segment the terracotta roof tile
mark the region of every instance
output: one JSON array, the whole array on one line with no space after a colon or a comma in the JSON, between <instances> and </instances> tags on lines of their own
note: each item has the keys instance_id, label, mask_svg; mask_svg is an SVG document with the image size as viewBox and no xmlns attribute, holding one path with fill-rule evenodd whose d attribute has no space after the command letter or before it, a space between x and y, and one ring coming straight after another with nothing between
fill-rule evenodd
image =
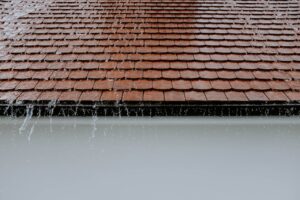
<instances>
[{"instance_id":1,"label":"terracotta roof tile","mask_svg":"<svg viewBox=\"0 0 300 200\"><path fill-rule=\"evenodd\" d=\"M196 90L208 90L212 89L212 87L210 81L202 80L196 80L191 82L192 84L193 89Z\"/></svg>"},{"instance_id":2,"label":"terracotta roof tile","mask_svg":"<svg viewBox=\"0 0 300 200\"><path fill-rule=\"evenodd\" d=\"M273 77L271 73L262 71L254 71L253 73L256 79L271 80Z\"/></svg>"},{"instance_id":3,"label":"terracotta roof tile","mask_svg":"<svg viewBox=\"0 0 300 200\"><path fill-rule=\"evenodd\" d=\"M62 95L60 95L58 100L63 101L73 101L77 102L78 101L80 96L81 96L81 92L77 91L65 91L60 94Z\"/></svg>"},{"instance_id":4,"label":"terracotta roof tile","mask_svg":"<svg viewBox=\"0 0 300 200\"><path fill-rule=\"evenodd\" d=\"M62 2L51 1L48 5L37 9L34 1L24 0L23 5L35 8L20 18L16 18L14 23L3 23L4 28L9 25L13 33L1 35L0 60L0 100L29 100L108 101L264 101L298 101L300 90L300 44L299 31L295 28L299 22L296 16L300 10L296 1L274 1L268 8L263 2L238 0L233 2L207 1L178 1L160 0L155 2L148 0L138 2L131 0L125 2L109 1L101 1L101 9L97 1L88 1L88 7L81 7L82 2L77 0ZM288 23L282 22L283 18L273 17L278 15L278 8L288 16ZM24 25L24 31L19 30L18 24ZM6 13L1 11L0 16L5 19ZM4 2L5 6L12 7L8 2ZM118 2L121 6L115 6ZM252 16L249 20L246 16ZM139 13L135 12L138 7ZM261 12L263 7L265 12Z\"/></svg>"},{"instance_id":5,"label":"terracotta roof tile","mask_svg":"<svg viewBox=\"0 0 300 200\"><path fill-rule=\"evenodd\" d=\"M246 101L248 100L245 94L243 93L245 92L228 91L230 92L225 92L225 94L229 101Z\"/></svg>"},{"instance_id":6,"label":"terracotta roof tile","mask_svg":"<svg viewBox=\"0 0 300 200\"><path fill-rule=\"evenodd\" d=\"M145 70L143 74L143 76L144 78L157 79L161 78L162 74L160 70Z\"/></svg>"},{"instance_id":7,"label":"terracotta roof tile","mask_svg":"<svg viewBox=\"0 0 300 200\"><path fill-rule=\"evenodd\" d=\"M82 93L79 100L82 101L93 101L95 102L100 101L101 93L101 91L84 91L86 92L82 92Z\"/></svg>"},{"instance_id":8,"label":"terracotta roof tile","mask_svg":"<svg viewBox=\"0 0 300 200\"><path fill-rule=\"evenodd\" d=\"M239 71L235 72L237 78L240 79L255 79L255 78L252 72L250 71Z\"/></svg>"},{"instance_id":9,"label":"terracotta roof tile","mask_svg":"<svg viewBox=\"0 0 300 200\"><path fill-rule=\"evenodd\" d=\"M188 68L191 69L205 69L206 65L204 63L198 62L188 62L187 65L188 63Z\"/></svg>"},{"instance_id":10,"label":"terracotta roof tile","mask_svg":"<svg viewBox=\"0 0 300 200\"><path fill-rule=\"evenodd\" d=\"M44 91L46 92L42 92L38 99L39 100L50 101L54 100L58 100L59 96L60 96L61 92L55 91Z\"/></svg>"},{"instance_id":11,"label":"terracotta roof tile","mask_svg":"<svg viewBox=\"0 0 300 200\"><path fill-rule=\"evenodd\" d=\"M143 92L141 91L125 91L123 94L122 100L125 101L142 101L143 99Z\"/></svg>"},{"instance_id":12,"label":"terracotta roof tile","mask_svg":"<svg viewBox=\"0 0 300 200\"><path fill-rule=\"evenodd\" d=\"M268 83L270 86L272 90L278 90L285 91L290 89L290 86L284 81L269 81Z\"/></svg>"},{"instance_id":13,"label":"terracotta roof tile","mask_svg":"<svg viewBox=\"0 0 300 200\"><path fill-rule=\"evenodd\" d=\"M33 74L32 79L43 80L48 80L51 76L53 72L54 71L49 71L50 70L46 71L38 71Z\"/></svg>"},{"instance_id":14,"label":"terracotta roof tile","mask_svg":"<svg viewBox=\"0 0 300 200\"><path fill-rule=\"evenodd\" d=\"M125 77L125 72L122 70L111 70L113 71L108 71L106 75L106 78L111 79L120 79Z\"/></svg>"},{"instance_id":15,"label":"terracotta roof tile","mask_svg":"<svg viewBox=\"0 0 300 200\"><path fill-rule=\"evenodd\" d=\"M20 97L21 92L15 91L14 92L10 92L0 93L0 100L13 101L17 99L18 97L19 95Z\"/></svg>"},{"instance_id":16,"label":"terracotta roof tile","mask_svg":"<svg viewBox=\"0 0 300 200\"><path fill-rule=\"evenodd\" d=\"M0 80L8 80L13 78L17 73L18 72L12 71L3 71L5 72L1 72L0 75Z\"/></svg>"},{"instance_id":17,"label":"terracotta roof tile","mask_svg":"<svg viewBox=\"0 0 300 200\"><path fill-rule=\"evenodd\" d=\"M164 101L164 93L160 91L156 91L150 90L149 91L145 91L144 94L144 101Z\"/></svg>"},{"instance_id":18,"label":"terracotta roof tile","mask_svg":"<svg viewBox=\"0 0 300 200\"><path fill-rule=\"evenodd\" d=\"M289 98L291 101L300 101L300 93L298 92L286 92L286 94Z\"/></svg>"},{"instance_id":19,"label":"terracotta roof tile","mask_svg":"<svg viewBox=\"0 0 300 200\"><path fill-rule=\"evenodd\" d=\"M265 92L265 95L270 99L268 100L275 101L287 101L289 100L287 96L282 92L276 91L267 91L269 92Z\"/></svg>"},{"instance_id":20,"label":"terracotta roof tile","mask_svg":"<svg viewBox=\"0 0 300 200\"><path fill-rule=\"evenodd\" d=\"M188 90L192 88L192 86L191 81L187 80L175 80L173 81L172 82L173 88L179 90Z\"/></svg>"},{"instance_id":21,"label":"terracotta roof tile","mask_svg":"<svg viewBox=\"0 0 300 200\"><path fill-rule=\"evenodd\" d=\"M185 99L186 101L185 96L183 92L175 91L168 91L164 93L165 95L165 100L168 101L185 101Z\"/></svg>"},{"instance_id":22,"label":"terracotta roof tile","mask_svg":"<svg viewBox=\"0 0 300 200\"><path fill-rule=\"evenodd\" d=\"M195 79L199 78L199 75L198 71L186 70L182 70L184 71L180 71L180 74L183 79Z\"/></svg>"},{"instance_id":23,"label":"terracotta roof tile","mask_svg":"<svg viewBox=\"0 0 300 200\"><path fill-rule=\"evenodd\" d=\"M1 82L0 83L0 91L5 91L14 90L19 83L19 81L3 81Z\"/></svg>"},{"instance_id":24,"label":"terracotta roof tile","mask_svg":"<svg viewBox=\"0 0 300 200\"><path fill-rule=\"evenodd\" d=\"M67 80L63 80L61 81L57 81L56 86L55 84L55 89L58 90L69 90L73 89L76 82L74 81Z\"/></svg>"},{"instance_id":25,"label":"terracotta roof tile","mask_svg":"<svg viewBox=\"0 0 300 200\"><path fill-rule=\"evenodd\" d=\"M33 90L38 82L39 81L23 81L21 82L17 85L16 90Z\"/></svg>"},{"instance_id":26,"label":"terracotta roof tile","mask_svg":"<svg viewBox=\"0 0 300 200\"><path fill-rule=\"evenodd\" d=\"M38 82L35 87L36 90L50 90L54 89L55 84L56 86L56 81L49 80L51 81L38 81Z\"/></svg>"},{"instance_id":27,"label":"terracotta roof tile","mask_svg":"<svg viewBox=\"0 0 300 200\"><path fill-rule=\"evenodd\" d=\"M122 98L122 93L124 92L118 91L104 91L102 95L101 96L101 101L120 101Z\"/></svg>"},{"instance_id":28,"label":"terracotta roof tile","mask_svg":"<svg viewBox=\"0 0 300 200\"><path fill-rule=\"evenodd\" d=\"M18 80L27 80L32 78L34 73L34 71L21 71L17 73L14 78Z\"/></svg>"},{"instance_id":29,"label":"terracotta roof tile","mask_svg":"<svg viewBox=\"0 0 300 200\"><path fill-rule=\"evenodd\" d=\"M170 68L173 69L187 69L188 67L186 62L171 62L170 64Z\"/></svg>"},{"instance_id":30,"label":"terracotta roof tile","mask_svg":"<svg viewBox=\"0 0 300 200\"><path fill-rule=\"evenodd\" d=\"M267 90L271 89L270 85L266 82L264 81L250 81L251 89L259 91L260 90Z\"/></svg>"},{"instance_id":31,"label":"terracotta roof tile","mask_svg":"<svg viewBox=\"0 0 300 200\"><path fill-rule=\"evenodd\" d=\"M228 81L218 80L213 80L215 81L211 81L212 88L216 90L230 90L231 88L231 86L229 82Z\"/></svg>"},{"instance_id":32,"label":"terracotta roof tile","mask_svg":"<svg viewBox=\"0 0 300 200\"><path fill-rule=\"evenodd\" d=\"M252 91L248 91L250 92L246 92L246 95L250 101L267 101L269 100L267 96L262 92Z\"/></svg>"},{"instance_id":33,"label":"terracotta roof tile","mask_svg":"<svg viewBox=\"0 0 300 200\"><path fill-rule=\"evenodd\" d=\"M166 79L176 79L180 78L180 74L182 74L178 71L174 70L166 70L162 71L162 77Z\"/></svg>"},{"instance_id":34,"label":"terracotta roof tile","mask_svg":"<svg viewBox=\"0 0 300 200\"><path fill-rule=\"evenodd\" d=\"M71 71L69 75L69 79L86 79L87 77L88 72L86 71L81 70L77 70L75 71Z\"/></svg>"},{"instance_id":35,"label":"terracotta roof tile","mask_svg":"<svg viewBox=\"0 0 300 200\"><path fill-rule=\"evenodd\" d=\"M185 95L186 101L206 101L206 97L204 93L202 92L192 91L188 91L184 93L186 94Z\"/></svg>"},{"instance_id":36,"label":"terracotta roof tile","mask_svg":"<svg viewBox=\"0 0 300 200\"><path fill-rule=\"evenodd\" d=\"M300 81L288 81L287 84L289 84L290 88L292 88L294 90L300 91Z\"/></svg>"},{"instance_id":37,"label":"terracotta roof tile","mask_svg":"<svg viewBox=\"0 0 300 200\"><path fill-rule=\"evenodd\" d=\"M53 72L53 73L50 77L50 79L67 79L69 75L70 72L68 71L57 71Z\"/></svg>"},{"instance_id":38,"label":"terracotta roof tile","mask_svg":"<svg viewBox=\"0 0 300 200\"><path fill-rule=\"evenodd\" d=\"M236 79L236 73L235 75L234 71L218 71L217 74L220 79Z\"/></svg>"},{"instance_id":39,"label":"terracotta roof tile","mask_svg":"<svg viewBox=\"0 0 300 200\"><path fill-rule=\"evenodd\" d=\"M131 80L118 80L114 81L113 89L118 90L129 90L133 88L133 81Z\"/></svg>"},{"instance_id":40,"label":"terracotta roof tile","mask_svg":"<svg viewBox=\"0 0 300 200\"><path fill-rule=\"evenodd\" d=\"M235 81L230 81L230 83L231 87L235 90L244 91L251 89L251 86L249 81L233 80Z\"/></svg>"},{"instance_id":41,"label":"terracotta roof tile","mask_svg":"<svg viewBox=\"0 0 300 200\"><path fill-rule=\"evenodd\" d=\"M153 82L153 87L154 89L163 90L168 90L172 89L172 81L166 80L158 80ZM0 86L1 88L1 84Z\"/></svg>"},{"instance_id":42,"label":"terracotta roof tile","mask_svg":"<svg viewBox=\"0 0 300 200\"><path fill-rule=\"evenodd\" d=\"M18 100L22 101L25 100L32 101L36 101L40 95L42 93L35 91L29 91L27 92L23 92L18 98Z\"/></svg>"},{"instance_id":43,"label":"terracotta roof tile","mask_svg":"<svg viewBox=\"0 0 300 200\"><path fill-rule=\"evenodd\" d=\"M152 89L153 87L153 81L147 80L135 80L137 81L133 81L133 86L135 89L144 90Z\"/></svg>"},{"instance_id":44,"label":"terracotta roof tile","mask_svg":"<svg viewBox=\"0 0 300 200\"><path fill-rule=\"evenodd\" d=\"M113 87L113 80L109 80L110 79L106 80L99 80L95 81L94 85L94 89L99 90L111 90Z\"/></svg>"},{"instance_id":45,"label":"terracotta roof tile","mask_svg":"<svg viewBox=\"0 0 300 200\"><path fill-rule=\"evenodd\" d=\"M95 81L89 80L84 80L80 81L77 81L74 86L74 89L77 90L89 90L93 89L93 88Z\"/></svg>"},{"instance_id":46,"label":"terracotta roof tile","mask_svg":"<svg viewBox=\"0 0 300 200\"><path fill-rule=\"evenodd\" d=\"M209 91L205 92L205 95L208 101L227 101L227 98L224 92L216 91Z\"/></svg>"},{"instance_id":47,"label":"terracotta roof tile","mask_svg":"<svg viewBox=\"0 0 300 200\"><path fill-rule=\"evenodd\" d=\"M107 71L101 70L91 70L93 71L89 71L87 75L87 79L102 79L106 78L106 75Z\"/></svg>"}]
</instances>

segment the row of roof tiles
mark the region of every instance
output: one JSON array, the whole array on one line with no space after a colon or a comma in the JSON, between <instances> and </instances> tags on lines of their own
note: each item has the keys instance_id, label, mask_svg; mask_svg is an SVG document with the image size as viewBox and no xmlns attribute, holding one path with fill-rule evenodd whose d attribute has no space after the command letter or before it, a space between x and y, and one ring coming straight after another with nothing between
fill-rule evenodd
<instances>
[{"instance_id":1,"label":"row of roof tiles","mask_svg":"<svg viewBox=\"0 0 300 200\"><path fill-rule=\"evenodd\" d=\"M227 102L225 101L236 102L259 101L266 102L270 101L283 102L299 101L300 97L299 92L287 92L273 91L261 92L253 91L243 92L229 91L225 92L219 91L209 91L205 92L191 91L164 91L150 90L148 91L105 91L101 92L97 91L47 91L43 92L35 91L19 92L21 91L5 92L0 92L0 100L13 101L15 100L20 101L51 101L96 102L104 101L131 102L155 101L160 102L166 101L167 102L201 102L210 101Z\"/></svg>"},{"instance_id":2,"label":"row of roof tiles","mask_svg":"<svg viewBox=\"0 0 300 200\"><path fill-rule=\"evenodd\" d=\"M150 80L112 80L106 79L104 80L96 80L98 81L90 80L74 81L70 80L54 81L37 81L33 80L19 81L0 81L0 91L17 90L69 90L73 89L78 90L113 90L111 89L120 90L129 90L133 89L142 90L152 89L163 90L192 90L236 90L240 91L255 90L261 91L268 90L276 91L277 90L289 90L300 91L300 81L260 81L256 80L252 81L243 81L235 80L231 81L217 80L212 81L198 80L193 81L185 80L164 80L164 79L152 81Z\"/></svg>"},{"instance_id":3,"label":"row of roof tiles","mask_svg":"<svg viewBox=\"0 0 300 200\"><path fill-rule=\"evenodd\" d=\"M273 71L279 70L288 71L296 71L300 70L300 63L293 63L271 62L266 63L264 62L177 62L179 61L173 62L160 61L156 62L143 62L145 61L137 62L116 62L112 61L104 62L78 62L74 61L64 62L59 62L56 61L52 62L6 62L0 63L0 68L2 71L13 70L46 70L44 69L53 70L58 70L56 69L65 70L111 70L115 69L120 70L148 70L152 69L159 70L183 70L187 69L192 70L232 70L237 71L249 70L250 74L252 70Z\"/></svg>"},{"instance_id":4,"label":"row of roof tiles","mask_svg":"<svg viewBox=\"0 0 300 200\"><path fill-rule=\"evenodd\" d=\"M179 54L177 53L195 54L199 53L214 54L263 54L279 55L295 55L300 54L300 48L265 48L245 47L247 48L230 47L224 48L226 47L205 47L201 48L193 47L158 47L157 46L153 47L119 47L85 47L81 46L79 47L26 47L17 47L12 50L10 54L29 54L27 55L36 54L99 54L104 53L108 54L117 53L135 53L137 52L146 54L147 53L161 54L174 53Z\"/></svg>"},{"instance_id":5,"label":"row of roof tiles","mask_svg":"<svg viewBox=\"0 0 300 200\"><path fill-rule=\"evenodd\" d=\"M106 79L166 79L170 79L175 80L179 79L183 80L187 79L188 80L192 79L197 80L197 79L208 80L277 80L300 80L300 71L292 71L264 70L266 71L258 70L251 71L247 70L235 70L237 71L229 70L184 70L176 68L172 70L25 70L16 70L2 71L0 75L0 80L9 80L13 79L18 80L50 80L65 79L78 80L82 79L84 80L91 79L89 80Z\"/></svg>"},{"instance_id":6,"label":"row of roof tiles","mask_svg":"<svg viewBox=\"0 0 300 200\"><path fill-rule=\"evenodd\" d=\"M21 54L19 55L9 55L1 57L0 61L17 62L40 62L47 61L45 62L66 61L89 61L102 62L110 60L111 61L158 61L195 61L230 62L268 62L300 62L300 55L293 55L289 56L281 55L268 55L264 54L254 55L246 54L248 55L228 54L229 55L219 54L157 54L100 54L68 54L62 55L52 54L48 55L44 54L39 54L31 55Z\"/></svg>"}]
</instances>

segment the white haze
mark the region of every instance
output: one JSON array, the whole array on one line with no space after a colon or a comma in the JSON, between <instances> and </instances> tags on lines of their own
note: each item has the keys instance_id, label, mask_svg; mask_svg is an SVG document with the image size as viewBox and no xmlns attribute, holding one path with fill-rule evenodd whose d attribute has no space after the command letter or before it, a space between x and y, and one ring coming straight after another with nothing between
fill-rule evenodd
<instances>
[{"instance_id":1,"label":"white haze","mask_svg":"<svg viewBox=\"0 0 300 200\"><path fill-rule=\"evenodd\" d=\"M0 200L71 200L96 199L115 200L119 199L130 200L244 200L300 200L300 123L299 118L151 118L110 118L92 117L90 118L31 118L24 123L24 119L16 119L4 118L0 119Z\"/></svg>"}]
</instances>

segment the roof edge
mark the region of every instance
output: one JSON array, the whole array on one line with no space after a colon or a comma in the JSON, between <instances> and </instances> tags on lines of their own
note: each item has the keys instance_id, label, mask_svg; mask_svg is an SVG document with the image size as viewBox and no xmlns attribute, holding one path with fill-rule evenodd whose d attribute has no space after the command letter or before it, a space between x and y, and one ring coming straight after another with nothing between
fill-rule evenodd
<instances>
[{"instance_id":1,"label":"roof edge","mask_svg":"<svg viewBox=\"0 0 300 200\"><path fill-rule=\"evenodd\" d=\"M80 103L72 102L55 102L51 101L47 102L34 102L26 101L28 102L17 103L0 103L0 116L20 117L21 116L82 116L133 116L192 116L291 116L300 115L300 102L195 102L191 103L173 102L133 102L129 103L115 102L84 102Z\"/></svg>"}]
</instances>

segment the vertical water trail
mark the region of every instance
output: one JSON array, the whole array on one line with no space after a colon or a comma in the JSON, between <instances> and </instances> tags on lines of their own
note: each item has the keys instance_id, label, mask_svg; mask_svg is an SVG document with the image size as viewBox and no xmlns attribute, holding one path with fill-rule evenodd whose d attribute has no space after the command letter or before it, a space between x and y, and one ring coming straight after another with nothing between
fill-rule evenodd
<instances>
[{"instance_id":1,"label":"vertical water trail","mask_svg":"<svg viewBox=\"0 0 300 200\"><path fill-rule=\"evenodd\" d=\"M108 121L107 120L107 108L103 107L102 107L104 110L104 122ZM107 128L103 126L104 127L103 130L103 136L106 136L107 134Z\"/></svg>"},{"instance_id":2,"label":"vertical water trail","mask_svg":"<svg viewBox=\"0 0 300 200\"><path fill-rule=\"evenodd\" d=\"M92 124L91 122L92 128L91 135L89 139L89 141L93 140L96 136L97 126L97 121L98 119L97 114L93 114L92 119Z\"/></svg>"},{"instance_id":3,"label":"vertical water trail","mask_svg":"<svg viewBox=\"0 0 300 200\"><path fill-rule=\"evenodd\" d=\"M36 121L32 126L28 135L27 139L30 144L31 141L31 137L34 131L34 130L36 123Z\"/></svg>"},{"instance_id":4,"label":"vertical water trail","mask_svg":"<svg viewBox=\"0 0 300 200\"><path fill-rule=\"evenodd\" d=\"M26 129L30 120L31 120L33 113L34 106L31 104L29 105L27 105L26 108L26 116L20 128L19 129L19 134L23 134L23 133Z\"/></svg>"},{"instance_id":5,"label":"vertical water trail","mask_svg":"<svg viewBox=\"0 0 300 200\"><path fill-rule=\"evenodd\" d=\"M53 118L52 118L56 104L56 101L55 100L51 100L48 104L49 116L49 123L50 133L53 133Z\"/></svg>"}]
</instances>

